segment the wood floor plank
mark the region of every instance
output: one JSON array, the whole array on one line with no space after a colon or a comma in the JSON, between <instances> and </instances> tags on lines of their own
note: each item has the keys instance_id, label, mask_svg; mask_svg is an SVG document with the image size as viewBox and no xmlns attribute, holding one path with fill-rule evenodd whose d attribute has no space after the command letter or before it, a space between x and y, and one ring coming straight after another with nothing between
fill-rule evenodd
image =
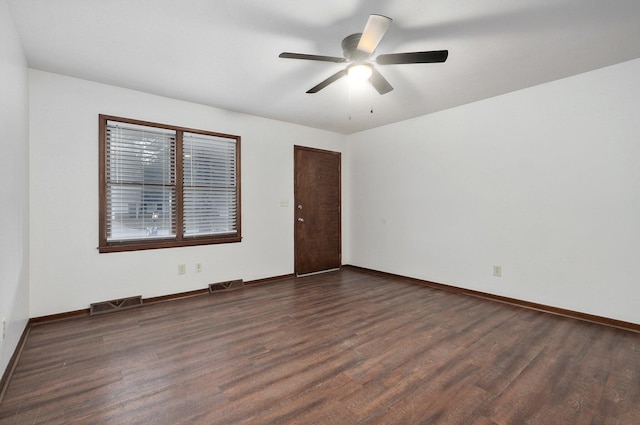
<instances>
[{"instance_id":1,"label":"wood floor plank","mask_svg":"<svg viewBox=\"0 0 640 425\"><path fill-rule=\"evenodd\" d=\"M417 285L401 279L349 269L300 278L288 278L231 291L167 302L110 314L40 324L32 328L0 409L0 425L15 424L306 424L421 424L530 425L640 424L640 334Z\"/></svg>"}]
</instances>

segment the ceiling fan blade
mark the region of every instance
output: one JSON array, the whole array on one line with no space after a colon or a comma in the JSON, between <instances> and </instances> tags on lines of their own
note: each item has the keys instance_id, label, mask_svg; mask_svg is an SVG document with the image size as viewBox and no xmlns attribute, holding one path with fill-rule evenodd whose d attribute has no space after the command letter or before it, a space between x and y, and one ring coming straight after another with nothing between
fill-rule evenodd
<instances>
[{"instance_id":1,"label":"ceiling fan blade","mask_svg":"<svg viewBox=\"0 0 640 425\"><path fill-rule=\"evenodd\" d=\"M440 50L438 51L430 51L418 52L400 53L379 55L376 59L376 63L383 65L392 64L401 64L424 63L430 63L445 62L448 56L448 50Z\"/></svg>"},{"instance_id":2,"label":"ceiling fan blade","mask_svg":"<svg viewBox=\"0 0 640 425\"><path fill-rule=\"evenodd\" d=\"M361 37L357 47L357 50L372 54L391 25L392 19L382 15L372 14L369 18Z\"/></svg>"},{"instance_id":3,"label":"ceiling fan blade","mask_svg":"<svg viewBox=\"0 0 640 425\"><path fill-rule=\"evenodd\" d=\"M393 89L389 82L385 79L379 71L372 67L372 74L370 78L370 81L373 86L381 95L387 93Z\"/></svg>"},{"instance_id":4,"label":"ceiling fan blade","mask_svg":"<svg viewBox=\"0 0 640 425\"><path fill-rule=\"evenodd\" d=\"M342 63L346 61L346 58L328 56L316 55L304 54L284 52L279 55L280 58L298 59L318 61L324 61L329 62Z\"/></svg>"},{"instance_id":5,"label":"ceiling fan blade","mask_svg":"<svg viewBox=\"0 0 640 425\"><path fill-rule=\"evenodd\" d=\"M347 74L346 70L342 69L344 70L339 71L331 76L312 88L307 91L306 93L311 94L316 93L324 88L330 84L341 78Z\"/></svg>"}]
</instances>

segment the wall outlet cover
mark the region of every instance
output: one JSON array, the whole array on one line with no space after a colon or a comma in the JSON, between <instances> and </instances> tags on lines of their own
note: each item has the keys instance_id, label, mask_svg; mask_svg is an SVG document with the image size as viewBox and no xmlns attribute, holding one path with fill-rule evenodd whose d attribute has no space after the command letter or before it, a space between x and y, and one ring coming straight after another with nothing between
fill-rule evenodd
<instances>
[{"instance_id":1,"label":"wall outlet cover","mask_svg":"<svg viewBox=\"0 0 640 425\"><path fill-rule=\"evenodd\" d=\"M500 277L501 277L501 266L495 266L494 264L493 269L493 276Z\"/></svg>"}]
</instances>

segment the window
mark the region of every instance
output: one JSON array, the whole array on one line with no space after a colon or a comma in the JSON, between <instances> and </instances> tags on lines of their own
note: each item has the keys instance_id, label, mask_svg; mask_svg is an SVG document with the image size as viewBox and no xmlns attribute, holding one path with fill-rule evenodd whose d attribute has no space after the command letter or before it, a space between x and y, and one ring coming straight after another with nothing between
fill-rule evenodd
<instances>
[{"instance_id":1,"label":"window","mask_svg":"<svg viewBox=\"0 0 640 425\"><path fill-rule=\"evenodd\" d=\"M241 241L240 220L240 137L236 136L100 115L100 211L99 252L110 252L234 242Z\"/></svg>"}]
</instances>

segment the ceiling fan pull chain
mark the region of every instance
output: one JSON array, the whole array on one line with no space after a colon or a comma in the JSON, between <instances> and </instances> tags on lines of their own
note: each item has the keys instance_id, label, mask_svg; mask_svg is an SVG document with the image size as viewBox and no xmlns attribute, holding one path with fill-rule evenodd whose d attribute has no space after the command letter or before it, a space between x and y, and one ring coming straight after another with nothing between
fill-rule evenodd
<instances>
[{"instance_id":1,"label":"ceiling fan pull chain","mask_svg":"<svg viewBox=\"0 0 640 425\"><path fill-rule=\"evenodd\" d=\"M369 93L369 98L371 107L370 108L370 114L373 114L373 102L374 104L373 95L373 91L370 90Z\"/></svg>"},{"instance_id":2,"label":"ceiling fan pull chain","mask_svg":"<svg viewBox=\"0 0 640 425\"><path fill-rule=\"evenodd\" d=\"M350 85L348 85L348 90L347 88L348 96L348 105L349 113L348 120L351 120L352 118L352 90Z\"/></svg>"}]
</instances>

